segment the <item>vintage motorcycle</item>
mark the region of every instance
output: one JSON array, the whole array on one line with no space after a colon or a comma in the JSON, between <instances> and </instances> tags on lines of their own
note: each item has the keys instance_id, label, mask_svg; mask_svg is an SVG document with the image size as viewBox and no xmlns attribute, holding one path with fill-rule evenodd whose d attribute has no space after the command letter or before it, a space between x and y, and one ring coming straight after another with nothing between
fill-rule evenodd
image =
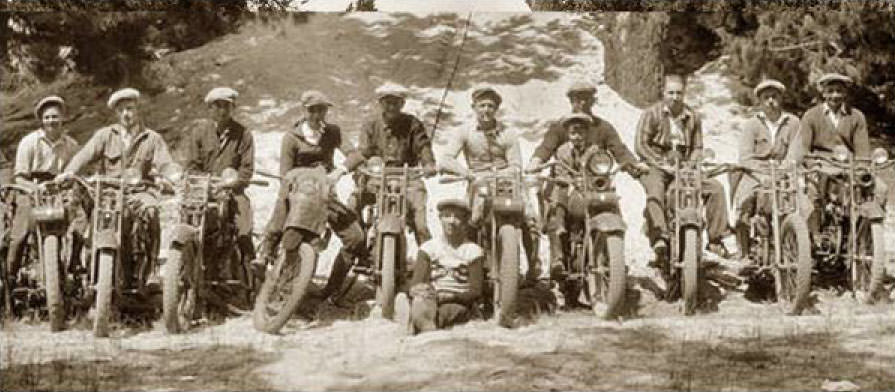
<instances>
[{"instance_id":1,"label":"vintage motorcycle","mask_svg":"<svg viewBox=\"0 0 895 392\"><path fill-rule=\"evenodd\" d=\"M66 322L66 317L84 308L84 292L78 267L71 264L74 254L72 243L75 239L70 231L70 225L79 200L74 196L79 191L73 188L71 182L48 180L33 186L14 184L4 185L1 192L5 201L15 192L21 197L28 197L32 206L31 215L36 224L33 231L26 240L22 256L23 265L16 271L7 271L15 276L11 279L4 273L4 282L15 281L14 287L9 287L5 298L7 310L11 312L18 310L20 314L27 314L34 319L45 317L49 319L51 331L55 332L64 329ZM7 210L11 217L12 209ZM10 207L12 203L3 203Z\"/></svg>"},{"instance_id":2,"label":"vintage motorcycle","mask_svg":"<svg viewBox=\"0 0 895 392\"><path fill-rule=\"evenodd\" d=\"M815 217L820 231L813 233L813 252L816 262L816 268L821 280L845 282L854 295L861 291L871 302L883 277L887 253L883 224L885 213L877 194L879 172L895 166L895 161L889 161L886 151L880 148L876 149L870 158L855 158L845 147L835 149L831 155L810 154L805 157L807 180L817 184L820 205L815 205Z\"/></svg>"},{"instance_id":3,"label":"vintage motorcycle","mask_svg":"<svg viewBox=\"0 0 895 392\"><path fill-rule=\"evenodd\" d=\"M295 168L289 172L283 182L288 191L289 210L284 228L284 235L273 265L268 265L263 283L256 298L253 311L253 325L256 330L273 334L278 332L286 323L306 298L315 272L319 253L325 245L323 238L327 230L327 211L326 206L332 184L322 167L316 168Z\"/></svg>"},{"instance_id":4,"label":"vintage motorcycle","mask_svg":"<svg viewBox=\"0 0 895 392\"><path fill-rule=\"evenodd\" d=\"M93 332L96 337L108 337L110 330L110 321L113 314L149 313L153 316L157 311L149 299L158 292L158 287L147 283L151 274L158 275L157 249L155 245L159 240L153 233L150 217L136 212L132 206L131 195L140 192L160 193L163 189L159 183L144 180L137 170L127 169L121 177L93 177L85 180L91 184L94 208L91 225L92 239L88 269L90 285L95 288L96 297ZM158 205L145 205L143 211L157 210Z\"/></svg>"},{"instance_id":5,"label":"vintage motorcycle","mask_svg":"<svg viewBox=\"0 0 895 392\"><path fill-rule=\"evenodd\" d=\"M624 236L626 227L619 210L619 197L616 193L613 181L614 176L621 168L609 153L594 145L583 154L581 169L563 167L569 176L541 177L568 189L566 224L569 235L567 257L564 261L566 271L571 271L566 277L566 286L571 286L570 295L577 295L577 288L586 287L585 293L593 311L600 317L611 319L622 316L626 292L626 268L624 252ZM541 171L540 167L532 171Z\"/></svg>"},{"instance_id":6,"label":"vintage motorcycle","mask_svg":"<svg viewBox=\"0 0 895 392\"><path fill-rule=\"evenodd\" d=\"M516 317L517 299L521 276L520 249L526 217L523 195L532 182L539 180L538 176L525 175L519 170L509 170L505 167L490 165L471 174L473 178L450 176L444 176L438 181L445 184L460 181L469 181L471 185L467 192L471 201L470 205L474 206L476 194L483 201L487 217L477 233L478 243L484 248L487 260L485 264L486 280L485 293L491 292L491 302L486 304L486 313L489 307L500 326L511 327Z\"/></svg>"},{"instance_id":7,"label":"vintage motorcycle","mask_svg":"<svg viewBox=\"0 0 895 392\"><path fill-rule=\"evenodd\" d=\"M381 160L373 159L364 167L358 168L357 172L366 179L362 180L367 189L376 190L376 202L368 211L364 220L369 229L368 240L372 242L373 267L368 271L357 271L368 273L372 280L376 285L376 300L383 318L392 320L394 313L395 297L407 274L407 246L405 238L406 222L409 205L406 198L407 191L426 174L426 170L421 168L412 168L407 165L396 167L385 166Z\"/></svg>"},{"instance_id":8,"label":"vintage motorcycle","mask_svg":"<svg viewBox=\"0 0 895 392\"><path fill-rule=\"evenodd\" d=\"M706 148L703 154L695 159L683 159L678 150L672 150L668 166L651 162L647 163L671 176L673 180L667 190L665 199L670 232L665 235L670 241L668 263L663 266L663 276L669 287L669 298L674 298L679 291L683 298L683 313L689 315L694 313L699 303L698 288L702 279L701 275L702 251L704 244L702 237L705 226L704 217L704 202L703 181L731 170L730 165L711 163L714 158L714 152Z\"/></svg>"},{"instance_id":9,"label":"vintage motorcycle","mask_svg":"<svg viewBox=\"0 0 895 392\"><path fill-rule=\"evenodd\" d=\"M171 165L164 177L174 185L175 192L179 197L178 220L173 232L171 245L166 263L163 267L162 304L162 313L165 329L168 333L177 333L189 328L194 319L206 310L206 305L213 305L228 313L231 306L225 298L242 297L249 299L247 295L236 295L250 293L253 282L250 271L243 265L236 245L237 235L234 219L235 207L234 188L241 185L236 170L227 167L220 176L184 174L182 168ZM240 279L229 281L222 280L230 274ZM267 181L252 181L251 185L267 185Z\"/></svg>"},{"instance_id":10,"label":"vintage motorcycle","mask_svg":"<svg viewBox=\"0 0 895 392\"><path fill-rule=\"evenodd\" d=\"M773 283L775 298L787 314L798 314L803 310L810 294L812 271L811 245L808 228L799 207L800 181L801 175L799 167L792 161L765 160L737 166L736 170L743 171L745 175L754 176L758 181L754 196L755 210L749 221L748 245L745 250L754 264L749 270L749 286L761 287L770 278Z\"/></svg>"}]
</instances>

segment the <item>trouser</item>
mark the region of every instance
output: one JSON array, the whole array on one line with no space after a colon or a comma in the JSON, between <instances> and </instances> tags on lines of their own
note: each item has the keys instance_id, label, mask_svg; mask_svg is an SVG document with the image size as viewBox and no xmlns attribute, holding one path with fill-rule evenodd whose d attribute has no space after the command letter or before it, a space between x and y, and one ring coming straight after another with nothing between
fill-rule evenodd
<instances>
[{"instance_id":1,"label":"trouser","mask_svg":"<svg viewBox=\"0 0 895 392\"><path fill-rule=\"evenodd\" d=\"M365 265L370 264L366 256L365 237L359 221L353 211L341 203L334 192L332 192L327 203L328 216L328 224L342 242L342 246L333 263L329 279L323 290L325 297L333 294L340 288L351 267L353 261L357 259L359 263ZM282 233L288 213L289 208L285 190L283 190L277 200L270 220L265 230L265 242L261 253L272 254L278 238ZM284 247L298 247L295 243L285 243L288 239L284 238ZM300 237L295 237L291 242L300 241Z\"/></svg>"},{"instance_id":2,"label":"trouser","mask_svg":"<svg viewBox=\"0 0 895 392\"><path fill-rule=\"evenodd\" d=\"M423 332L448 328L470 321L476 316L472 306L459 303L437 303L436 299L432 296L418 296L412 298L411 307L411 315L410 319L413 329L419 332Z\"/></svg>"},{"instance_id":3,"label":"trouser","mask_svg":"<svg viewBox=\"0 0 895 392\"><path fill-rule=\"evenodd\" d=\"M253 212L249 198L243 193L240 193L234 196L236 204L235 217L237 229L237 244L242 258L241 262L245 263L255 258L254 246L252 242Z\"/></svg>"},{"instance_id":4,"label":"trouser","mask_svg":"<svg viewBox=\"0 0 895 392\"><path fill-rule=\"evenodd\" d=\"M647 199L644 214L646 225L646 234L652 245L658 240L664 239L669 229L666 212L666 208L671 209L674 205L666 205L666 191L673 178L656 168L651 168L649 173L640 177L640 181L645 191ZM728 231L728 217L727 206L724 189L720 182L714 179L704 179L702 185L704 200L706 227L709 243L719 243Z\"/></svg>"},{"instance_id":5,"label":"trouser","mask_svg":"<svg viewBox=\"0 0 895 392\"><path fill-rule=\"evenodd\" d=\"M409 210L407 216L407 223L414 232L417 243L421 244L432 238L427 223L427 213L426 209L427 195L423 182L419 182L411 183L407 190L405 196ZM348 206L357 216L361 216L362 209L367 206L376 203L376 194L363 189L364 187L360 185L349 198Z\"/></svg>"},{"instance_id":6,"label":"trouser","mask_svg":"<svg viewBox=\"0 0 895 392\"><path fill-rule=\"evenodd\" d=\"M122 223L124 244L122 244L120 255L127 287L132 287L136 284L142 285L153 271L156 266L160 248L161 234L161 227L158 200L155 194L148 192L140 192L128 195L128 202L131 208L130 213L125 213ZM135 260L135 255L143 255L142 260Z\"/></svg>"}]
</instances>

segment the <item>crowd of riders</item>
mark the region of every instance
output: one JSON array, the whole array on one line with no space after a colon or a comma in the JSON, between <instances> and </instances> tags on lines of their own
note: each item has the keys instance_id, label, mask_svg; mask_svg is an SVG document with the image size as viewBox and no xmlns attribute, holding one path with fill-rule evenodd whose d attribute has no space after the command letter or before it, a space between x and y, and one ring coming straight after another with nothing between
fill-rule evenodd
<instances>
[{"instance_id":1,"label":"crowd of riders","mask_svg":"<svg viewBox=\"0 0 895 392\"><path fill-rule=\"evenodd\" d=\"M364 219L365 209L380 202L375 177L360 175L364 169L417 168L420 176L405 176L402 215L420 247L395 300L395 317L414 332L443 328L482 316L482 305L495 289L494 253L482 238L499 235L488 215L502 207L487 199L498 196L479 191L488 173L508 173L520 179L555 179L534 184L523 180L522 187L537 187L538 199L521 192L517 228L527 264L522 283L548 279L559 283L584 272L571 261L581 237L572 221L576 203L569 194L584 186L573 179L588 170L601 170L591 161L598 151L611 158L609 164L640 180L646 195L645 231L655 255L649 266L664 272L667 299L680 296L671 272L679 259L677 221L687 218L668 213L675 208L670 190L681 191L681 162L710 160L703 146L703 125L695 110L685 103L686 76L665 75L661 100L640 114L633 151L624 144L612 124L592 112L597 96L596 85L578 81L567 88L570 113L552 122L527 165L523 160L516 132L497 116L504 99L495 87L475 88L470 94L475 121L464 124L448 136L432 135L420 119L403 111L408 90L393 84L381 85L375 92L381 111L361 126L357 146L347 142L339 126L326 118L335 105L320 91L308 90L301 95L302 116L285 130L281 147L279 175L282 185L256 252L252 236L252 205L245 191L255 173L253 139L250 130L232 117L239 93L228 87L213 88L205 98L211 116L184 136L185 160L176 164L163 137L144 124L141 92L127 87L112 93L106 105L118 115L115 123L97 130L82 147L68 135L64 126L70 110L61 96L41 98L33 112L42 126L22 139L1 184L20 187L23 192L4 192L4 309L11 316L26 257L26 241L38 230L32 190L81 178L88 171L100 177L138 176L138 180L158 184L163 193L148 187L125 194L126 219L143 220L150 260L158 256L161 247L159 199L185 173L225 177L228 170L235 173L230 218L235 228L233 243L244 271L254 271L259 279L276 264L277 257L299 258L302 244L309 241L319 247L324 232L332 231L342 243L323 289L307 294L335 303L351 270L375 274L381 267L367 233L373 224ZM847 101L851 78L837 73L826 73L816 82L822 100L799 117L781 108L786 85L776 80L763 80L753 91L760 105L743 125L739 145L740 168L772 161L793 161L799 166L817 156L885 161L871 152L865 117ZM726 258L734 257L721 240L734 234L741 259L747 260L755 238L753 216L770 209L768 198L760 196L761 179L746 170L729 170L736 217L732 228L728 221L728 199L720 182L707 174L697 178L700 229L707 233L705 250ZM65 197L71 248L62 264L66 274L87 271L95 255L82 251L96 235L91 232L96 200L88 181L84 187L72 186ZM427 193L423 178L454 176L468 182L467 197L438 200L437 209L442 235L433 238L426 218ZM821 230L828 195L826 182L806 181L798 197L799 214L813 234ZM128 252L120 252L120 278L128 288L141 278L146 285L159 281L158 270L135 265ZM302 178L307 168L324 173L329 185L322 190L322 205L301 205ZM351 172L357 185L346 204L338 199L333 184ZM549 271L542 271L536 243L543 232L550 241ZM313 213L324 216L300 230L289 230L290 222ZM574 291L565 293L565 307L578 307L580 298ZM876 178L873 192L880 200L887 191L886 184ZM875 280L866 299L871 302L881 287ZM606 232L620 231L622 239L626 228L621 221ZM336 149L346 156L344 165L335 165ZM433 136L446 141L443 148L433 150ZM230 269L207 267L227 276ZM462 151L466 162L456 159Z\"/></svg>"}]
</instances>

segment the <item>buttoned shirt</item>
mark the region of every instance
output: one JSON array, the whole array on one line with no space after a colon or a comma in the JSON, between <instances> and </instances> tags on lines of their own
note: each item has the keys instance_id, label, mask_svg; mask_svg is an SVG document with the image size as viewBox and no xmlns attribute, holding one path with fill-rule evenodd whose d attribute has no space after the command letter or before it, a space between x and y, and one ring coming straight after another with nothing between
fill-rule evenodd
<instances>
[{"instance_id":1,"label":"buttoned shirt","mask_svg":"<svg viewBox=\"0 0 895 392\"><path fill-rule=\"evenodd\" d=\"M396 166L406 164L410 166L434 166L435 162L432 150L430 136L423 126L422 122L412 115L401 112L397 117L387 122L381 115L365 123L360 132L357 147L346 159L345 165L348 170L352 170L366 160L375 156L381 157L386 164Z\"/></svg>"},{"instance_id":2,"label":"buttoned shirt","mask_svg":"<svg viewBox=\"0 0 895 392\"><path fill-rule=\"evenodd\" d=\"M468 126L459 128L444 138L446 142L439 165L461 174L463 170L456 158L462 150L466 159L467 167L473 171L486 169L487 165L495 165L499 167L510 167L521 168L521 155L518 140L519 135L508 129L498 121L493 128L485 130L478 126Z\"/></svg>"},{"instance_id":3,"label":"buttoned shirt","mask_svg":"<svg viewBox=\"0 0 895 392\"><path fill-rule=\"evenodd\" d=\"M219 127L214 121L202 120L190 131L185 147L186 161L186 167L188 171L220 175L225 169L230 168L237 170L241 181L248 181L252 178L254 170L254 145L251 133L241 124L233 119L230 119Z\"/></svg>"},{"instance_id":4,"label":"buttoned shirt","mask_svg":"<svg viewBox=\"0 0 895 392\"><path fill-rule=\"evenodd\" d=\"M787 158L799 162L803 159L805 154L818 152L823 153L830 153L838 146L844 146L857 157L866 158L870 157L870 146L866 120L861 111L848 105L843 105L839 111L838 118L836 124L824 110L828 107L824 104L819 104L805 111L801 119L797 138L790 146Z\"/></svg>"},{"instance_id":5,"label":"buttoned shirt","mask_svg":"<svg viewBox=\"0 0 895 392\"><path fill-rule=\"evenodd\" d=\"M318 141L314 144L308 139L303 130L306 119L299 119L283 137L280 160L280 173L283 177L292 169L298 167L314 167L319 166L325 168L327 172L334 169L334 154L336 149L341 149L344 155L353 150L343 142L340 126L329 123L324 123Z\"/></svg>"},{"instance_id":6,"label":"buttoned shirt","mask_svg":"<svg viewBox=\"0 0 895 392\"><path fill-rule=\"evenodd\" d=\"M694 152L702 150L702 127L700 118L686 105L678 117L673 117L664 102L660 102L643 111L637 126L637 132L635 140L637 153L646 161L658 162L677 146L682 150L683 159L689 159ZM680 134L675 133L673 122L679 128Z\"/></svg>"},{"instance_id":7,"label":"buttoned shirt","mask_svg":"<svg viewBox=\"0 0 895 392\"><path fill-rule=\"evenodd\" d=\"M126 143L127 136L122 135L128 132L119 124L114 124L98 130L82 149L73 158L64 171L74 173L80 173L88 164L97 163L97 173L108 176L120 176L126 169L135 168L144 177L148 177L153 169L159 172L162 166L173 162L167 145L161 135L150 129L140 126L141 130L136 136L132 137L130 145Z\"/></svg>"},{"instance_id":8,"label":"buttoned shirt","mask_svg":"<svg viewBox=\"0 0 895 392\"><path fill-rule=\"evenodd\" d=\"M42 173L50 175L58 175L77 152L79 147L76 141L64 133L59 136L55 141L49 139L43 129L38 129L26 135L20 142L18 146L14 168L14 176L28 179L33 173Z\"/></svg>"},{"instance_id":9,"label":"buttoned shirt","mask_svg":"<svg viewBox=\"0 0 895 392\"><path fill-rule=\"evenodd\" d=\"M594 115L590 115L592 121L585 136L589 145L597 145L611 152L617 161L622 165L626 165L634 162L635 158L631 151L622 141L616 129L608 122ZM568 132L559 121L555 121L549 127L540 144L534 151L533 156L539 158L542 162L550 159L550 157L557 153L559 148L568 141Z\"/></svg>"}]
</instances>

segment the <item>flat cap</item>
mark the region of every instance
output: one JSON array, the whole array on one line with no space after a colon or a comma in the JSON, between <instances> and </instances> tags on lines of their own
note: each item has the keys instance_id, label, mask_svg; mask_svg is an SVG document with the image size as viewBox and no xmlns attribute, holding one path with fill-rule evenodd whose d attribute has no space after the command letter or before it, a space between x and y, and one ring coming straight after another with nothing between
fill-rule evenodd
<instances>
[{"instance_id":1,"label":"flat cap","mask_svg":"<svg viewBox=\"0 0 895 392\"><path fill-rule=\"evenodd\" d=\"M131 88L123 88L113 93L108 100L107 105L109 108L114 109L119 101L129 99L137 100L141 96L138 90Z\"/></svg>"},{"instance_id":2,"label":"flat cap","mask_svg":"<svg viewBox=\"0 0 895 392\"><path fill-rule=\"evenodd\" d=\"M821 86L833 82L841 82L846 84L850 84L854 81L850 77L843 74L834 72L824 74L818 79L817 84Z\"/></svg>"},{"instance_id":3,"label":"flat cap","mask_svg":"<svg viewBox=\"0 0 895 392\"><path fill-rule=\"evenodd\" d=\"M35 118L36 116L39 120L42 112L45 106L54 105L64 106L65 102L61 97L53 95L54 96L48 96L41 99L35 106L34 110Z\"/></svg>"},{"instance_id":4,"label":"flat cap","mask_svg":"<svg viewBox=\"0 0 895 392\"><path fill-rule=\"evenodd\" d=\"M786 89L785 85L781 82L777 80L771 79L766 79L761 82L755 87L753 91L756 96L758 96L762 90L769 88L773 88L779 90L782 94Z\"/></svg>"},{"instance_id":5,"label":"flat cap","mask_svg":"<svg viewBox=\"0 0 895 392\"><path fill-rule=\"evenodd\" d=\"M589 125L592 121L591 117L585 114L581 113L572 113L565 116L561 119L561 125L564 127L568 126L571 123L577 121L582 122Z\"/></svg>"},{"instance_id":6,"label":"flat cap","mask_svg":"<svg viewBox=\"0 0 895 392\"><path fill-rule=\"evenodd\" d=\"M378 100L389 96L406 99L407 91L404 87L393 83L386 83L377 88L375 91Z\"/></svg>"},{"instance_id":7,"label":"flat cap","mask_svg":"<svg viewBox=\"0 0 895 392\"><path fill-rule=\"evenodd\" d=\"M580 92L592 94L595 94L597 90L596 86L591 83L581 80L573 82L567 91L567 95L571 95L571 94Z\"/></svg>"},{"instance_id":8,"label":"flat cap","mask_svg":"<svg viewBox=\"0 0 895 392\"><path fill-rule=\"evenodd\" d=\"M239 94L236 90L228 87L217 87L210 90L205 97L203 101L207 104L210 104L216 101L226 101L231 103L235 103L235 101Z\"/></svg>"},{"instance_id":9,"label":"flat cap","mask_svg":"<svg viewBox=\"0 0 895 392\"><path fill-rule=\"evenodd\" d=\"M330 106L334 106L327 98L323 93L316 90L308 90L301 94L300 101L304 107L309 107L321 105Z\"/></svg>"},{"instance_id":10,"label":"flat cap","mask_svg":"<svg viewBox=\"0 0 895 392\"><path fill-rule=\"evenodd\" d=\"M474 89L471 95L473 102L488 97L492 98L498 106L502 103L502 98L498 92L494 88L485 86Z\"/></svg>"},{"instance_id":11,"label":"flat cap","mask_svg":"<svg viewBox=\"0 0 895 392\"><path fill-rule=\"evenodd\" d=\"M469 203L467 200L460 198L450 198L441 200L437 204L437 210L441 211L448 208L455 208L463 210L468 214L472 213L471 212L471 208Z\"/></svg>"}]
</instances>

